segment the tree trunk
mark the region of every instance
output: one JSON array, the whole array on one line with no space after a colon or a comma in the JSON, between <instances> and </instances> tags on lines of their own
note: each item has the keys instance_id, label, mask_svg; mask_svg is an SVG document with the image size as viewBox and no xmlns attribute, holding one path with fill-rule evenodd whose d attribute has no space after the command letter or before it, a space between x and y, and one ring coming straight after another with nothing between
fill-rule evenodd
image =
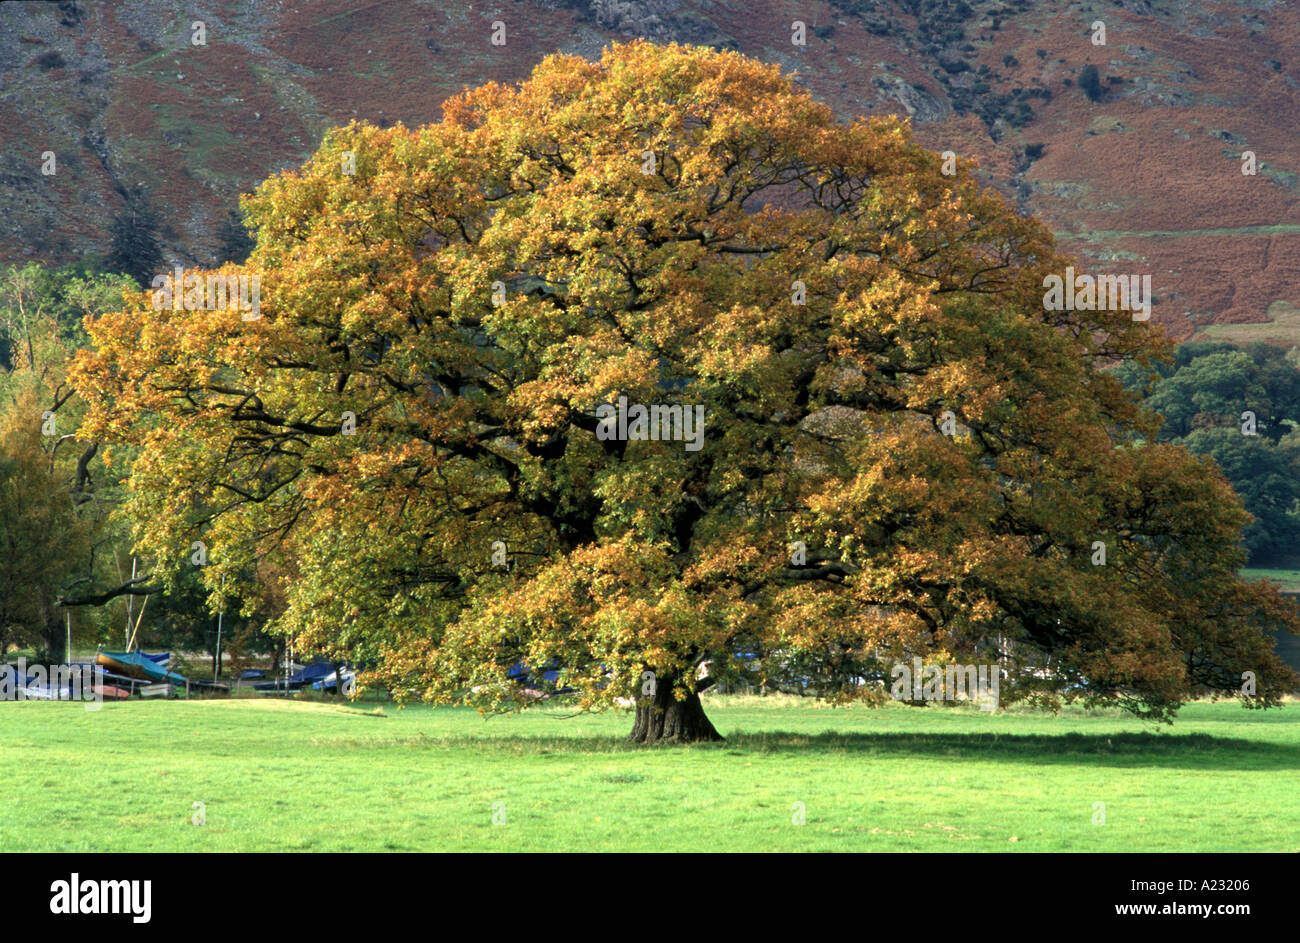
<instances>
[{"instance_id":1,"label":"tree trunk","mask_svg":"<svg viewBox=\"0 0 1300 943\"><path fill-rule=\"evenodd\" d=\"M46 621L39 633L43 645L44 651L41 657L50 665L61 664L65 663L68 654L65 650L65 626L61 621L57 621L57 612L55 616L56 621Z\"/></svg>"},{"instance_id":2,"label":"tree trunk","mask_svg":"<svg viewBox=\"0 0 1300 943\"><path fill-rule=\"evenodd\" d=\"M719 741L723 740L704 713L698 694L693 692L683 700L674 699L672 679L658 679L654 695L638 696L634 726L627 741L638 743L681 743Z\"/></svg>"}]
</instances>

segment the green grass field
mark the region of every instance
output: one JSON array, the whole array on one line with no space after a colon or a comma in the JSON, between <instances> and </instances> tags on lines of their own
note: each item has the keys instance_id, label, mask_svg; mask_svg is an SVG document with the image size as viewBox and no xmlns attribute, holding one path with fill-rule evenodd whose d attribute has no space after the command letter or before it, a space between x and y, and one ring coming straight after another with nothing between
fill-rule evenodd
<instances>
[{"instance_id":1,"label":"green grass field","mask_svg":"<svg viewBox=\"0 0 1300 943\"><path fill-rule=\"evenodd\" d=\"M1241 577L1250 580L1266 579L1277 583L1280 589L1285 592L1295 592L1300 591L1300 570L1281 568L1244 568L1239 571Z\"/></svg>"},{"instance_id":2,"label":"green grass field","mask_svg":"<svg viewBox=\"0 0 1300 943\"><path fill-rule=\"evenodd\" d=\"M1300 703L1261 713L1230 703L1188 705L1172 727L1155 727L1116 713L1069 710L1059 716L943 707L831 708L791 698L710 698L707 708L726 744L635 749L620 742L630 725L627 714L572 716L554 710L485 719L469 710L247 699L109 703L94 713L75 703L23 702L0 704L0 847L6 851L407 850L1300 851ZM1095 803L1105 803L1105 824L1094 824ZM794 824L796 803L803 803L806 825ZM192 823L201 802L206 824Z\"/></svg>"}]
</instances>

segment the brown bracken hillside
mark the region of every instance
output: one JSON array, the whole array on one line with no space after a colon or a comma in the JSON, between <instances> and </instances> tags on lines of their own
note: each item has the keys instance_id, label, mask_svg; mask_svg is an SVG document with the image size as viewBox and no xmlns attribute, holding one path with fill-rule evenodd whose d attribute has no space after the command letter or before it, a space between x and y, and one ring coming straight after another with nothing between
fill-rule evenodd
<instances>
[{"instance_id":1,"label":"brown bracken hillside","mask_svg":"<svg viewBox=\"0 0 1300 943\"><path fill-rule=\"evenodd\" d=\"M441 100L466 85L522 79L542 56L557 50L595 58L604 44L633 36L732 48L798 72L800 81L846 119L865 113L907 113L924 145L978 161L989 183L1050 225L1091 269L1152 274L1155 318L1179 341L1214 325L1276 321L1275 327L1243 329L1245 336L1300 343L1294 309L1300 302L1300 5L1278 1L1128 0L1088 3L985 0L523 0L515 2L132 0L122 3L4 3L0 9L0 261L65 261L107 248L107 227L130 193L144 194L162 223L167 255L179 265L215 263L218 230L243 191L311 154L325 129L354 119L415 125L439 119ZM1258 174L1242 175L1242 152L1255 152ZM57 154L57 174L40 173L45 151ZM794 20L806 24L806 45L792 44ZM505 24L506 45L492 45L493 22ZM195 20L204 23L206 46L191 44ZM1105 45L1094 44L1097 20L1105 26Z\"/></svg>"}]
</instances>

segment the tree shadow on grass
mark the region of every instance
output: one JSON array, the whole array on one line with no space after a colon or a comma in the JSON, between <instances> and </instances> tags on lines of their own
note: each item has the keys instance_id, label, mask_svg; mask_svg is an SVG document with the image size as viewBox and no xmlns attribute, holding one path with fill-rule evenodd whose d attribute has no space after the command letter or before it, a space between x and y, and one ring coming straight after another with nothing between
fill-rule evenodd
<instances>
[{"instance_id":1,"label":"tree shadow on grass","mask_svg":"<svg viewBox=\"0 0 1300 943\"><path fill-rule=\"evenodd\" d=\"M745 752L819 753L826 752L882 756L939 757L1000 762L1225 770L1300 769L1300 746L1214 736L1202 733L1174 734L1134 733L1041 735L982 733L854 733L828 732L813 735L780 731L749 733L734 731L721 746Z\"/></svg>"},{"instance_id":2,"label":"tree shadow on grass","mask_svg":"<svg viewBox=\"0 0 1300 943\"><path fill-rule=\"evenodd\" d=\"M705 751L731 756L777 753L809 757L829 755L868 762L873 758L944 758L973 761L1109 767L1227 770L1300 770L1300 746L1196 733L1066 733L1058 735L967 733L826 732L819 734L779 731L745 732L732 730L721 743L641 745L613 736L539 736L515 735L480 737L460 735L387 738L312 738L311 749L327 746L357 750L424 749L476 753L484 758L537 757L560 761L580 760L584 755L674 751L695 753Z\"/></svg>"}]
</instances>

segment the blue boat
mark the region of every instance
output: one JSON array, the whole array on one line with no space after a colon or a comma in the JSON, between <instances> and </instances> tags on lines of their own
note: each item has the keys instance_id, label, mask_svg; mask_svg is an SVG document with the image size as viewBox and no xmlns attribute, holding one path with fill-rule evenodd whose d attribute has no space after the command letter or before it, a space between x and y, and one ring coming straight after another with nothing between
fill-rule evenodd
<instances>
[{"instance_id":1,"label":"blue boat","mask_svg":"<svg viewBox=\"0 0 1300 943\"><path fill-rule=\"evenodd\" d=\"M334 667L332 663L325 661L318 661L301 669L289 677L287 681L283 678L273 681L262 682L254 685L254 690L261 692L294 691L323 680L334 673Z\"/></svg>"},{"instance_id":2,"label":"blue boat","mask_svg":"<svg viewBox=\"0 0 1300 943\"><path fill-rule=\"evenodd\" d=\"M311 685L313 689L320 691L336 691L339 686L339 672L331 672L329 675ZM346 690L349 683L355 681L355 672L349 666L345 664L341 672L344 686Z\"/></svg>"},{"instance_id":3,"label":"blue boat","mask_svg":"<svg viewBox=\"0 0 1300 943\"><path fill-rule=\"evenodd\" d=\"M179 674L166 670L157 660L158 656L148 656L138 652L126 653L100 651L96 657L96 663L113 672L124 676L157 682L167 682L183 685L187 684L187 679Z\"/></svg>"}]
</instances>

